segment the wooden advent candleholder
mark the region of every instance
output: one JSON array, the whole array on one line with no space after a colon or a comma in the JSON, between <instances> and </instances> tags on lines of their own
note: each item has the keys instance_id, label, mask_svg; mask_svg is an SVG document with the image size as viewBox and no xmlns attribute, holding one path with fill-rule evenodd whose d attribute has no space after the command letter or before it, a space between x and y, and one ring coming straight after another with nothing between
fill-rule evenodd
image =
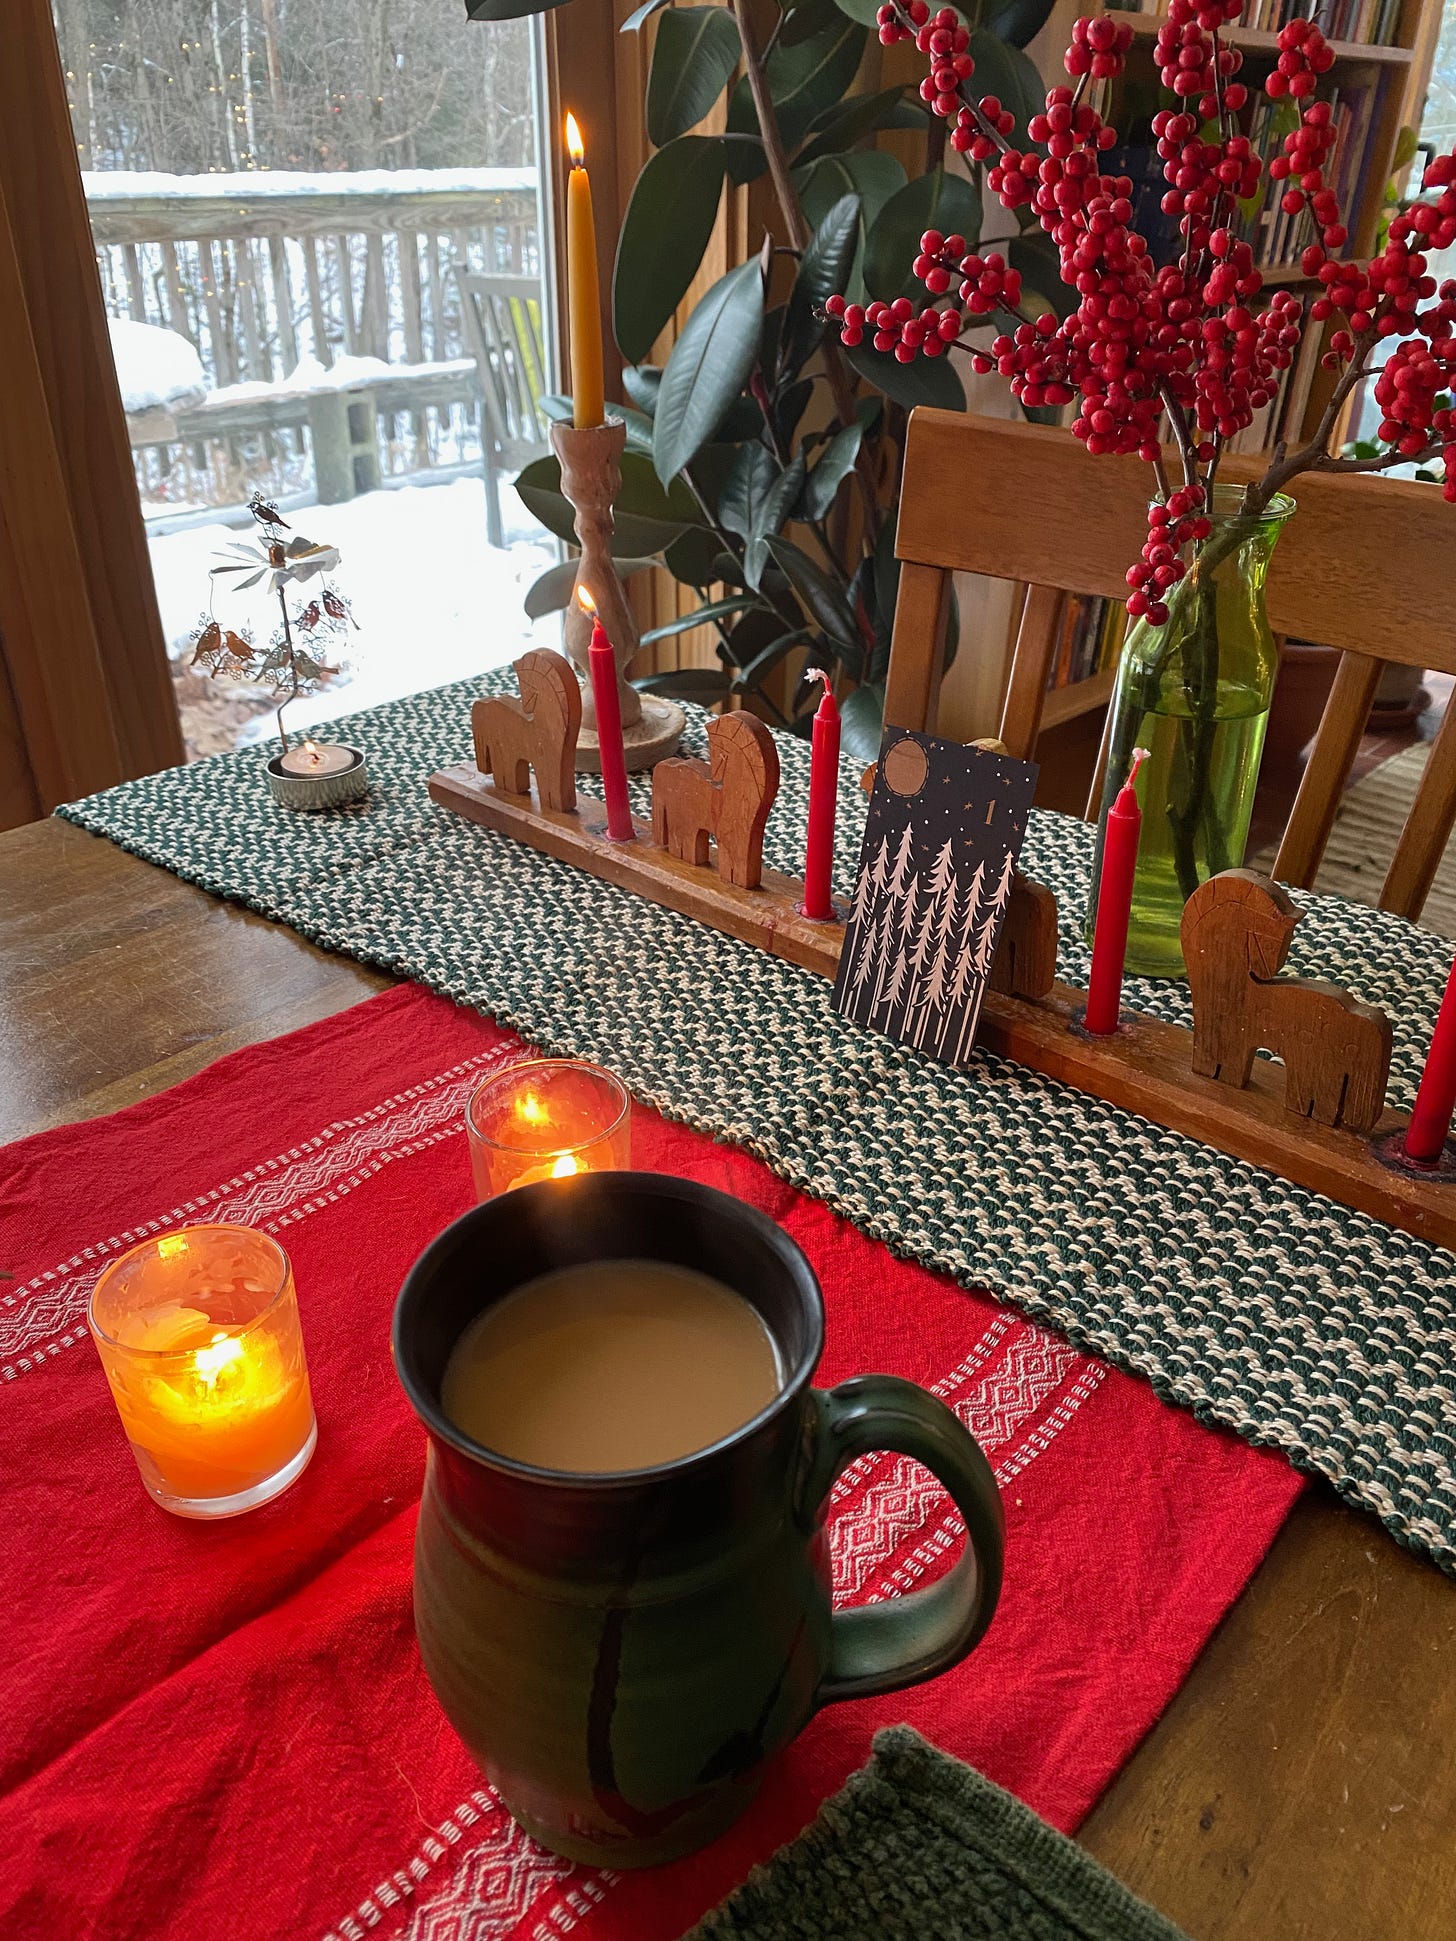
<instances>
[{"instance_id":1,"label":"wooden advent candleholder","mask_svg":"<svg viewBox=\"0 0 1456 1941\"><path fill-rule=\"evenodd\" d=\"M1433 1243L1456 1248L1456 1196L1439 1167L1422 1176L1388 1158L1406 1118L1382 1109L1390 1030L1383 1015L1329 984L1264 975L1284 961L1276 933L1271 956L1270 913L1286 947L1294 907L1280 890L1241 870L1202 886L1185 916L1196 1024L1193 1031L1125 1010L1115 1033L1093 1037L1078 1028L1086 994L1055 981L1056 905L1050 889L1018 874L980 1013L976 1042L1002 1056ZM842 905L831 923L803 917L801 882L761 865L762 832L778 785L777 754L768 731L744 714L709 722L710 761L662 762L654 775L654 826L637 821L635 842L608 841L604 806L567 793L574 723L561 701L563 662L554 678L539 663L559 658L538 650L519 663L522 703L476 702L477 749L482 744L481 709L508 708L513 716L486 715L483 741L498 780L472 762L443 769L429 780L431 799L471 820L823 976L835 976L843 943ZM1288 1066L1255 1057L1274 1024L1277 1048L1297 1048ZM497 753L495 722L517 724L530 733ZM522 761L535 771L531 787L519 787Z\"/></svg>"},{"instance_id":2,"label":"wooden advent candleholder","mask_svg":"<svg viewBox=\"0 0 1456 1941\"><path fill-rule=\"evenodd\" d=\"M593 622L575 595L584 586L594 601L615 654L625 760L629 771L645 768L676 751L686 723L682 709L666 698L640 694L624 677L639 648L639 630L612 558L613 507L621 485L620 461L625 447L625 421L609 418L601 426L579 427L556 421L550 427L550 440L561 467L563 493L573 507L580 553L572 595L564 613L566 650L577 667L583 690L582 719L575 760L578 771L600 773L595 706L590 683L588 656Z\"/></svg>"}]
</instances>

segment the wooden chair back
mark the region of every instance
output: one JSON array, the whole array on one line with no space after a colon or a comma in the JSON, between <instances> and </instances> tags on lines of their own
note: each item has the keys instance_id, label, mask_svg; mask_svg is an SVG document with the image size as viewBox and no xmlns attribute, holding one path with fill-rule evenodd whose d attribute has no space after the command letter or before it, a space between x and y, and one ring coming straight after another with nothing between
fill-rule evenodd
<instances>
[{"instance_id":1,"label":"wooden chair back","mask_svg":"<svg viewBox=\"0 0 1456 1941\"><path fill-rule=\"evenodd\" d=\"M1125 571L1144 543L1150 474L1141 459L1093 457L1066 430L920 408L909 421L895 548L902 565L886 690L886 723L934 733L951 574L958 570L1021 583L1027 590L998 732L1012 754L1030 759L1040 730L1063 595L1069 593L1126 598ZM1300 508L1276 547L1266 589L1271 628L1341 650L1338 672L1274 863L1277 880L1308 888L1318 869L1383 666L1391 662L1456 674L1456 512L1429 484L1317 471L1297 478L1290 488ZM1456 817L1456 706L1442 722L1382 891L1379 907L1418 918ZM1228 458L1219 477L1242 483L1263 470L1257 460ZM1087 813L1097 813L1100 777Z\"/></svg>"},{"instance_id":2,"label":"wooden chair back","mask_svg":"<svg viewBox=\"0 0 1456 1941\"><path fill-rule=\"evenodd\" d=\"M538 453L546 448L545 424L540 409L546 369L539 281L528 276L483 274L468 270L458 258L453 267L460 298L463 340L476 362L496 448L509 460Z\"/></svg>"},{"instance_id":3,"label":"wooden chair back","mask_svg":"<svg viewBox=\"0 0 1456 1941\"><path fill-rule=\"evenodd\" d=\"M451 263L459 297L463 342L476 363L482 401L481 439L487 498L488 537L493 546L504 544L498 488L502 471L515 471L547 450L545 420L538 403L545 389L546 365L539 281L529 276L473 273L459 256Z\"/></svg>"}]
</instances>

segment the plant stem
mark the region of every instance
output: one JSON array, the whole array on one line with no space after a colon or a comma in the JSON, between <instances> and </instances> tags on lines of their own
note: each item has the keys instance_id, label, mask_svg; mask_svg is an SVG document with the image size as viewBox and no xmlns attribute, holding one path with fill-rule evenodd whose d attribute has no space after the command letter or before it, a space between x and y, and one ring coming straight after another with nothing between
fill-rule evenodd
<instances>
[{"instance_id":1,"label":"plant stem","mask_svg":"<svg viewBox=\"0 0 1456 1941\"><path fill-rule=\"evenodd\" d=\"M278 594L284 639L288 660L290 691L279 703L276 713L276 718L284 755L289 752L289 742L283 722L283 708L298 697L300 692L294 647L287 606L286 585L279 585Z\"/></svg>"},{"instance_id":2,"label":"plant stem","mask_svg":"<svg viewBox=\"0 0 1456 1941\"><path fill-rule=\"evenodd\" d=\"M812 235L789 175L789 161L766 79L763 62L749 16L747 0L732 0L732 11L739 30L745 70L758 121L769 172L791 246L802 253ZM854 421L854 394L837 345L829 338L823 343L822 354L837 416L846 427ZM856 459L855 469L865 516L864 551L871 551L880 521L880 511L866 454L861 450Z\"/></svg>"}]
</instances>

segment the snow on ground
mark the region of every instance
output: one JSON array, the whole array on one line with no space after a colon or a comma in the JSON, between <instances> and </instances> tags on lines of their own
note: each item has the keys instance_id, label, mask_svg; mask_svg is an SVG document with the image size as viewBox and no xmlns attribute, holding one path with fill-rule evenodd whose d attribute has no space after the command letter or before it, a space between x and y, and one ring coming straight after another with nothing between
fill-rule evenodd
<instances>
[{"instance_id":1,"label":"snow on ground","mask_svg":"<svg viewBox=\"0 0 1456 1941\"><path fill-rule=\"evenodd\" d=\"M333 579L351 602L359 630L351 633L346 676L320 693L290 705L285 721L296 728L500 666L532 646L560 646L559 616L532 623L522 609L527 589L556 556L553 542L521 520L502 552L487 545L484 481L470 477L442 485L377 491L340 505L303 508L286 516L293 531L339 547L341 560ZM168 649L175 660L190 652L190 635L209 600L209 571L223 547L244 535L218 523L151 538L150 551ZM225 626L251 622L259 639L270 632L278 614L276 600L218 590L214 610ZM272 716L266 716L245 730L244 740L271 733Z\"/></svg>"},{"instance_id":2,"label":"snow on ground","mask_svg":"<svg viewBox=\"0 0 1456 1941\"><path fill-rule=\"evenodd\" d=\"M538 171L528 167L466 168L431 170L414 169L310 172L269 170L180 175L157 171L85 171L82 177L88 202L104 202L140 196L219 197L249 202L276 197L294 198L312 193L333 197L342 194L375 195L394 193L415 196L435 191L462 193L535 190Z\"/></svg>"},{"instance_id":3,"label":"snow on ground","mask_svg":"<svg viewBox=\"0 0 1456 1941\"><path fill-rule=\"evenodd\" d=\"M129 415L196 404L208 395L208 384L197 350L186 338L170 330L124 318L109 317L108 326L124 409Z\"/></svg>"}]
</instances>

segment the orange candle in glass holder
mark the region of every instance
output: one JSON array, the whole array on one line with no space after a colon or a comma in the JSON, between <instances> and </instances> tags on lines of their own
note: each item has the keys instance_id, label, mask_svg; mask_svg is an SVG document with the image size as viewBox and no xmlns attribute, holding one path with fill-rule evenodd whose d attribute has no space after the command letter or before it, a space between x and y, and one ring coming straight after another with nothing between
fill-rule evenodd
<instances>
[{"instance_id":1,"label":"orange candle in glass holder","mask_svg":"<svg viewBox=\"0 0 1456 1941\"><path fill-rule=\"evenodd\" d=\"M584 1061L545 1059L518 1064L483 1080L470 1098L466 1119L476 1197L480 1202L522 1186L587 1171L624 1170L630 1167L630 1097L619 1081L605 1070Z\"/></svg>"},{"instance_id":2,"label":"orange candle in glass holder","mask_svg":"<svg viewBox=\"0 0 1456 1941\"><path fill-rule=\"evenodd\" d=\"M212 1225L189 1228L146 1241L103 1270L88 1307L91 1331L144 1484L157 1503L180 1515L201 1518L228 1517L272 1499L300 1474L314 1451L316 1430L291 1267L286 1254L271 1237L248 1228Z\"/></svg>"}]
</instances>

